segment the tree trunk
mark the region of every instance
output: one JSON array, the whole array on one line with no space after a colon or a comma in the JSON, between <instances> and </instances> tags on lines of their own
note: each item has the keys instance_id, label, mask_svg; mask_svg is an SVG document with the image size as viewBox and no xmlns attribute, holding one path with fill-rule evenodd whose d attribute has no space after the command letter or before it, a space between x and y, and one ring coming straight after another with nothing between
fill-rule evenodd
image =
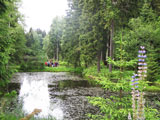
<instances>
[{"instance_id":1,"label":"tree trunk","mask_svg":"<svg viewBox=\"0 0 160 120\"><path fill-rule=\"evenodd\" d=\"M85 68L88 68L88 65L86 61L85 64Z\"/></svg>"},{"instance_id":2,"label":"tree trunk","mask_svg":"<svg viewBox=\"0 0 160 120\"><path fill-rule=\"evenodd\" d=\"M59 41L57 39L57 61L59 61Z\"/></svg>"},{"instance_id":3,"label":"tree trunk","mask_svg":"<svg viewBox=\"0 0 160 120\"><path fill-rule=\"evenodd\" d=\"M107 44L107 60L110 55L110 35L109 33L108 38L109 40ZM109 67L109 64L106 66ZM108 63L108 60L107 61Z\"/></svg>"},{"instance_id":4,"label":"tree trunk","mask_svg":"<svg viewBox=\"0 0 160 120\"><path fill-rule=\"evenodd\" d=\"M102 60L105 66L107 66L106 55L107 50L107 46L108 45L104 46L102 51L101 54Z\"/></svg>"},{"instance_id":5,"label":"tree trunk","mask_svg":"<svg viewBox=\"0 0 160 120\"><path fill-rule=\"evenodd\" d=\"M57 59L56 54L55 52L54 56L54 60L56 60Z\"/></svg>"},{"instance_id":6,"label":"tree trunk","mask_svg":"<svg viewBox=\"0 0 160 120\"><path fill-rule=\"evenodd\" d=\"M101 55L101 51L99 51L97 55L97 71L100 72L100 65Z\"/></svg>"},{"instance_id":7,"label":"tree trunk","mask_svg":"<svg viewBox=\"0 0 160 120\"><path fill-rule=\"evenodd\" d=\"M123 93L122 88L120 88L119 93L120 102L122 102ZM122 108L122 105L120 105L120 108Z\"/></svg>"},{"instance_id":8,"label":"tree trunk","mask_svg":"<svg viewBox=\"0 0 160 120\"><path fill-rule=\"evenodd\" d=\"M111 25L110 38L110 57L112 60L113 56L113 43L114 29L114 22L113 19ZM112 64L109 64L109 71L112 72Z\"/></svg>"}]
</instances>

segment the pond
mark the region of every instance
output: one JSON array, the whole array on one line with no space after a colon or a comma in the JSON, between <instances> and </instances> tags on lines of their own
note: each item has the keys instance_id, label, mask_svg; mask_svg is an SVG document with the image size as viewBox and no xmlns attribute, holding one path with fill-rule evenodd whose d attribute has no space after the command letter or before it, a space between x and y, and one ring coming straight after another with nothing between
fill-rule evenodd
<instances>
[{"instance_id":1,"label":"pond","mask_svg":"<svg viewBox=\"0 0 160 120\"><path fill-rule=\"evenodd\" d=\"M89 120L89 118L85 115L88 113L97 113L99 112L98 108L94 107L88 103L87 96L94 96L109 97L110 95L117 94L107 91L105 91L99 87L93 85L86 80L78 76L65 72L60 72L56 73L50 72L25 72L23 73L16 73L13 77L9 86L10 89L16 89L19 95L18 96L18 100L22 102L22 107L23 111L27 114L32 112L35 109L41 109L42 111L37 117L43 118L47 118L49 115L57 119L55 120ZM145 99L146 97L146 103L155 108L159 109L160 107L159 105L155 104L155 101L160 101L160 93L146 92Z\"/></svg>"},{"instance_id":2,"label":"pond","mask_svg":"<svg viewBox=\"0 0 160 120\"><path fill-rule=\"evenodd\" d=\"M86 96L103 96L104 94L104 90L91 84L86 80L85 80L80 77L64 72L53 73L49 72L25 72L23 73L16 73L13 77L11 81L10 89L17 89L17 90L19 94L19 98L18 99L23 102L22 107L23 111L27 114L32 112L35 109L40 109L43 111L36 117L46 118L44 117L52 116L56 118L58 120L86 120L88 119L86 115L88 113L94 113L98 112L98 108L94 107L88 103Z\"/></svg>"}]
</instances>

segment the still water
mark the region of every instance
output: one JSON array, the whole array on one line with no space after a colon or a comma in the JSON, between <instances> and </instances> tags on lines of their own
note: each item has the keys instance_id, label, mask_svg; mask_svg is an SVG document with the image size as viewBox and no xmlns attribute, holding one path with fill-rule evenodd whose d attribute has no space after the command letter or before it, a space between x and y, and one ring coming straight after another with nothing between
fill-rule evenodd
<instances>
[{"instance_id":1,"label":"still water","mask_svg":"<svg viewBox=\"0 0 160 120\"><path fill-rule=\"evenodd\" d=\"M19 96L18 100L22 102L22 107L23 111L27 114L32 112L35 109L41 109L42 111L37 117L43 118L47 118L49 115L57 119L55 120L88 120L87 116L85 115L88 113L97 113L98 109L94 107L89 104L86 97L89 96L103 96L104 92L101 88L91 85L88 81L84 80L80 77L64 72L53 73L49 72L26 72L24 73L17 73L13 76L12 80L12 84L16 84L20 87L17 87L19 95Z\"/></svg>"}]
</instances>

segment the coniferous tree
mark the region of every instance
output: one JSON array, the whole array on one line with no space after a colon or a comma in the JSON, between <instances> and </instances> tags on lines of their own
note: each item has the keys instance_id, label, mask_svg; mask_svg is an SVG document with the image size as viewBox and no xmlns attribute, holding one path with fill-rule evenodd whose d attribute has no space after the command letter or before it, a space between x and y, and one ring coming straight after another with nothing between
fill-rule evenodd
<instances>
[{"instance_id":1,"label":"coniferous tree","mask_svg":"<svg viewBox=\"0 0 160 120\"><path fill-rule=\"evenodd\" d=\"M23 52L23 48L21 50L21 47L17 47L17 43L21 43L22 47L24 46L25 42L24 33L24 31L21 25L19 25L18 21L20 18L21 17L19 12L18 11L18 7L19 1L17 0L8 0L4 1L0 1L0 39L0 97L4 95L5 87L9 81L9 79L14 71L13 70L10 66L17 61L18 61L16 58L16 53L21 59Z\"/></svg>"},{"instance_id":2,"label":"coniferous tree","mask_svg":"<svg viewBox=\"0 0 160 120\"><path fill-rule=\"evenodd\" d=\"M51 27L51 29L49 33L49 46L48 46L49 48L48 53L49 51L48 55L50 58L54 58L55 60L59 61L60 47L62 37L63 29L63 18L56 17L55 19L54 17Z\"/></svg>"},{"instance_id":3,"label":"coniferous tree","mask_svg":"<svg viewBox=\"0 0 160 120\"><path fill-rule=\"evenodd\" d=\"M81 65L81 64L80 60L81 61L80 57L81 51L81 47L79 39L80 32L79 29L79 17L81 14L81 8L79 6L79 1L81 0L68 0L69 6L69 8L67 12L67 16L65 18L65 23L62 42L62 54L64 55L62 55L65 60L69 63L73 65L75 66L73 67L77 67Z\"/></svg>"}]
</instances>

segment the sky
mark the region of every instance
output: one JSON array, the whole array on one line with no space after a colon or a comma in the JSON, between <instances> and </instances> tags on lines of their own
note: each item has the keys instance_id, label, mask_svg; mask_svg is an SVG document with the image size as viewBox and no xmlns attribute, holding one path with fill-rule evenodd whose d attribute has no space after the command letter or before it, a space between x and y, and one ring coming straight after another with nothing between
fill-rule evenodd
<instances>
[{"instance_id":1,"label":"sky","mask_svg":"<svg viewBox=\"0 0 160 120\"><path fill-rule=\"evenodd\" d=\"M66 9L68 8L67 1L68 0L22 0L22 4L19 10L25 17L24 16L26 27L27 32L31 26L34 29L40 28L42 30L46 30L44 31L48 32L50 28L50 26L54 17L59 16L65 16L66 14Z\"/></svg>"}]
</instances>

